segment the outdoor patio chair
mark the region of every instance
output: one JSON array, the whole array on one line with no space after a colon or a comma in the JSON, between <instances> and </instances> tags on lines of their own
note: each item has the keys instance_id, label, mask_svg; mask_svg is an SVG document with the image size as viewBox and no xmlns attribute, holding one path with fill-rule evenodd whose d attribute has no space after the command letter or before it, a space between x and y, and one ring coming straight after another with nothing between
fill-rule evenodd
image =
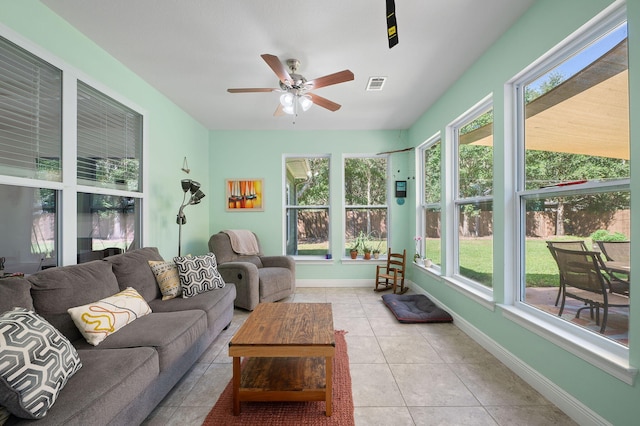
<instances>
[{"instance_id":1,"label":"outdoor patio chair","mask_svg":"<svg viewBox=\"0 0 640 426\"><path fill-rule=\"evenodd\" d=\"M561 306L558 315L561 316L564 310L566 299L568 297L582 301L586 304L575 313L578 319L582 309L596 310L596 324L600 326L600 333L604 333L606 326L610 307L630 307L630 301L628 297L609 292L609 283L607 278L603 273L604 265L599 252L576 250L569 250L551 247L560 272L560 282L563 289ZM603 310L602 322L600 322L600 309Z\"/></svg>"},{"instance_id":2,"label":"outdoor patio chair","mask_svg":"<svg viewBox=\"0 0 640 426\"><path fill-rule=\"evenodd\" d=\"M630 241L596 241L602 253L605 257L607 261L619 262L629 264L630 260ZM611 291L616 293L628 295L630 290L630 278L629 274L623 274L619 272L614 273L610 272Z\"/></svg>"},{"instance_id":3,"label":"outdoor patio chair","mask_svg":"<svg viewBox=\"0 0 640 426\"><path fill-rule=\"evenodd\" d=\"M406 262L406 249L401 253L392 253L390 248L388 248L387 261L386 266L382 265L376 265L376 284L375 291L382 291L392 289L394 294L404 294L409 289L404 285Z\"/></svg>"},{"instance_id":4,"label":"outdoor patio chair","mask_svg":"<svg viewBox=\"0 0 640 426\"><path fill-rule=\"evenodd\" d=\"M585 242L581 240L571 240L569 241L546 241L548 249L550 250L552 256L555 261L555 254L552 248L561 248L571 250L576 250L587 251L587 248ZM562 286L559 282L558 292L554 306L558 305L560 298L562 294Z\"/></svg>"}]
</instances>

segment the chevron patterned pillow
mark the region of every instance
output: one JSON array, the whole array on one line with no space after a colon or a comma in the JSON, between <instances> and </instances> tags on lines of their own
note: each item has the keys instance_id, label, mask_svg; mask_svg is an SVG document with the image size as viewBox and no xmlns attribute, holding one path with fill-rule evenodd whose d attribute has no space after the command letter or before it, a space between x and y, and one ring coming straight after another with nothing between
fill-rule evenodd
<instances>
[{"instance_id":1,"label":"chevron patterned pillow","mask_svg":"<svg viewBox=\"0 0 640 426\"><path fill-rule=\"evenodd\" d=\"M175 257L174 261L177 267L179 275L183 298L188 298L207 291L225 287L225 283L217 268L217 263L215 254L209 252L208 254L194 257Z\"/></svg>"},{"instance_id":2,"label":"chevron patterned pillow","mask_svg":"<svg viewBox=\"0 0 640 426\"><path fill-rule=\"evenodd\" d=\"M0 315L0 405L5 407L16 416L31 419L38 419L44 417L55 401L60 391L66 384L69 378L79 370L82 365L78 354L67 338L39 315L24 308L16 308Z\"/></svg>"}]
</instances>

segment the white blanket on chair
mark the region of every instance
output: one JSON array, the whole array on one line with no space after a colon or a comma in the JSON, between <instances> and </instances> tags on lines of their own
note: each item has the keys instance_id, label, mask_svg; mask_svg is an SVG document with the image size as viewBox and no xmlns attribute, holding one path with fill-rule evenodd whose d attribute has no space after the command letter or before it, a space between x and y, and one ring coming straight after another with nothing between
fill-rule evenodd
<instances>
[{"instance_id":1,"label":"white blanket on chair","mask_svg":"<svg viewBox=\"0 0 640 426\"><path fill-rule=\"evenodd\" d=\"M255 255L259 254L259 249L257 240L255 236L251 231L247 230L226 230L222 231L229 236L231 245L234 252L240 255Z\"/></svg>"}]
</instances>

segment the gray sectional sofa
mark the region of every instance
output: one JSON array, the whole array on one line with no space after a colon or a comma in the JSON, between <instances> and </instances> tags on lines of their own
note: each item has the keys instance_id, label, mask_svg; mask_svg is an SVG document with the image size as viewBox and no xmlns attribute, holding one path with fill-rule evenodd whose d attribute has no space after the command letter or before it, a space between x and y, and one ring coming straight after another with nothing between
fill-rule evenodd
<instances>
[{"instance_id":1,"label":"gray sectional sofa","mask_svg":"<svg viewBox=\"0 0 640 426\"><path fill-rule=\"evenodd\" d=\"M70 340L77 351L83 366L71 377L44 418L37 420L27 420L11 416L6 424L71 425L132 425L141 423L196 361L211 343L232 321L236 288L233 284L188 298L163 299L147 261L163 259L155 248L143 248L107 258L82 264L48 269L27 277L0 278L0 313L19 307L34 310ZM110 296L128 287L134 287L151 307L152 313L138 318L113 334L96 346L89 345L78 330L67 312L68 308L84 305Z\"/></svg>"}]
</instances>

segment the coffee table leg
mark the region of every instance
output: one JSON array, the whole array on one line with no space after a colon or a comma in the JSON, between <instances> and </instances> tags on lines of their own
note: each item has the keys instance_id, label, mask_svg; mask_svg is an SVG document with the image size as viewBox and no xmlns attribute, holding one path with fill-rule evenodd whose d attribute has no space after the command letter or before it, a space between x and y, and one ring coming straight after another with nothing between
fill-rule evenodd
<instances>
[{"instance_id":1,"label":"coffee table leg","mask_svg":"<svg viewBox=\"0 0 640 426\"><path fill-rule=\"evenodd\" d=\"M232 377L233 385L232 383L233 391L233 414L237 416L240 414L240 407L239 392L241 372L240 367L240 357L233 357L233 379Z\"/></svg>"},{"instance_id":2,"label":"coffee table leg","mask_svg":"<svg viewBox=\"0 0 640 426\"><path fill-rule=\"evenodd\" d=\"M326 416L328 417L332 415L332 392L333 370L333 357L326 357L326 369L325 374L326 372L325 380L326 398L325 402L326 406Z\"/></svg>"}]
</instances>

